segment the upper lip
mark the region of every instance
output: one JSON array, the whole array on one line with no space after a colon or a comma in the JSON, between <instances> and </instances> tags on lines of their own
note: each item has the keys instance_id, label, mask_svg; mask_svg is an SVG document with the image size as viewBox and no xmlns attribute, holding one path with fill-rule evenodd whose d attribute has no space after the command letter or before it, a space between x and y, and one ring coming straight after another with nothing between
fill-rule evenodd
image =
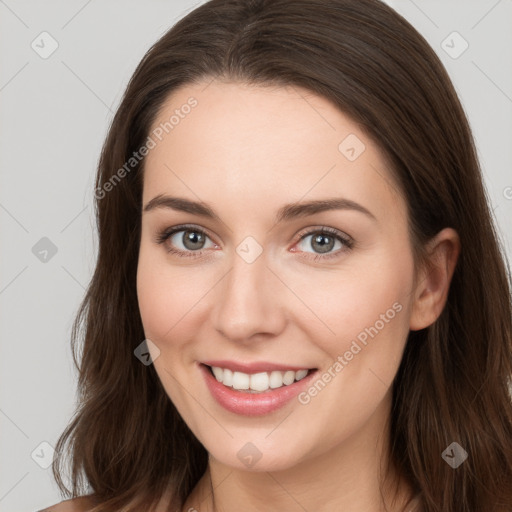
<instances>
[{"instance_id":1,"label":"upper lip","mask_svg":"<svg viewBox=\"0 0 512 512\"><path fill-rule=\"evenodd\" d=\"M287 364L282 364L263 361L255 362L240 362L224 360L208 360L201 363L211 367L213 366L249 374L261 372L278 371L297 371L305 369L313 369L306 366L294 366Z\"/></svg>"}]
</instances>

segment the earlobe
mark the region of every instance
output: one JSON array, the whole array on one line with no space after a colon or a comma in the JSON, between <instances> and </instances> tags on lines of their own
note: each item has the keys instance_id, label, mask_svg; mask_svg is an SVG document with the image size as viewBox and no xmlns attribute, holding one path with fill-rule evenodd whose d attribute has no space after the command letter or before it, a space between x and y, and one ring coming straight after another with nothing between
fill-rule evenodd
<instances>
[{"instance_id":1,"label":"earlobe","mask_svg":"<svg viewBox=\"0 0 512 512\"><path fill-rule=\"evenodd\" d=\"M460 252L460 240L456 231L451 228L446 228L441 231L428 243L427 248L429 256L429 264L418 281L414 294L410 320L410 330L419 330L427 327L435 322L445 307L450 285Z\"/></svg>"}]
</instances>

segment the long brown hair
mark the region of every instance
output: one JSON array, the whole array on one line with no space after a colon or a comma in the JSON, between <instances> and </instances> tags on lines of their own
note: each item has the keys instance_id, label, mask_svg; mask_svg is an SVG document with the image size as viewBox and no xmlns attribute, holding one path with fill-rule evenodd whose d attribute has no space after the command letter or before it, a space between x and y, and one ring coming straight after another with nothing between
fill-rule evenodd
<instances>
[{"instance_id":1,"label":"long brown hair","mask_svg":"<svg viewBox=\"0 0 512 512\"><path fill-rule=\"evenodd\" d=\"M60 489L69 498L92 492L100 512L152 510L165 491L171 492L173 511L179 509L207 467L207 452L187 427L165 392L152 365L143 365L132 352L145 339L136 294L136 272L140 240L143 160L125 165L147 140L150 128L164 102L178 87L215 78L259 85L300 86L328 99L363 128L385 154L408 205L410 232L417 264L424 261L424 244L444 227L453 227L460 235L461 251L444 310L433 326L410 333L393 388L391 459L419 494L422 508L427 512L495 512L512 509L512 406L509 386L512 373L512 316L510 272L493 222L468 121L443 64L420 34L403 18L379 0L211 0L186 15L147 52L131 78L103 146L97 174L95 200L99 245L96 268L73 326L72 344L78 372L79 406L73 419L58 441L53 471ZM454 441L468 452L468 459L455 470L443 460L442 452ZM65 453L70 453L71 491L61 478ZM78 356L77 341L83 341L82 354Z\"/></svg>"}]
</instances>

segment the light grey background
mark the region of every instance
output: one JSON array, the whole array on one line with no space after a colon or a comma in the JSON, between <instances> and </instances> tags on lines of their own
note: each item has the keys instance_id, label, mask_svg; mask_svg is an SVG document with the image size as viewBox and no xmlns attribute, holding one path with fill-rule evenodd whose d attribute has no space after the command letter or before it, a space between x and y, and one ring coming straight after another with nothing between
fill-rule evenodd
<instances>
[{"instance_id":1,"label":"light grey background","mask_svg":"<svg viewBox=\"0 0 512 512\"><path fill-rule=\"evenodd\" d=\"M51 448L71 418L75 405L76 376L72 363L69 339L71 325L93 269L97 245L92 204L95 167L107 128L132 71L150 45L198 2L183 1L67 0L41 2L34 0L0 0L0 167L1 171L0 210L1 248L0 281L1 333L0 386L0 511L34 511L62 500L49 469L40 466L51 462ZM512 0L392 0L388 1L424 35L442 59L455 84L472 125L490 199L509 261L512 253ZM47 59L39 55L51 50L52 38L59 46ZM53 256L47 241L39 242L45 236L58 250ZM52 36L39 36L44 30Z\"/></svg>"}]
</instances>

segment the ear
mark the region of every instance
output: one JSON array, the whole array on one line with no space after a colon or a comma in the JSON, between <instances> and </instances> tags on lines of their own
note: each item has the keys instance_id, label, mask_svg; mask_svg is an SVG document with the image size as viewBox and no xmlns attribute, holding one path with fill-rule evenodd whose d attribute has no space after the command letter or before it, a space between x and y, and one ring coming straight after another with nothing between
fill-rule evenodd
<instances>
[{"instance_id":1,"label":"ear","mask_svg":"<svg viewBox=\"0 0 512 512\"><path fill-rule=\"evenodd\" d=\"M425 328L434 323L440 315L446 303L450 284L460 252L460 240L456 231L451 228L445 228L427 243L427 251L429 255L429 268L424 268L415 289L410 319L410 330L414 331Z\"/></svg>"}]
</instances>

